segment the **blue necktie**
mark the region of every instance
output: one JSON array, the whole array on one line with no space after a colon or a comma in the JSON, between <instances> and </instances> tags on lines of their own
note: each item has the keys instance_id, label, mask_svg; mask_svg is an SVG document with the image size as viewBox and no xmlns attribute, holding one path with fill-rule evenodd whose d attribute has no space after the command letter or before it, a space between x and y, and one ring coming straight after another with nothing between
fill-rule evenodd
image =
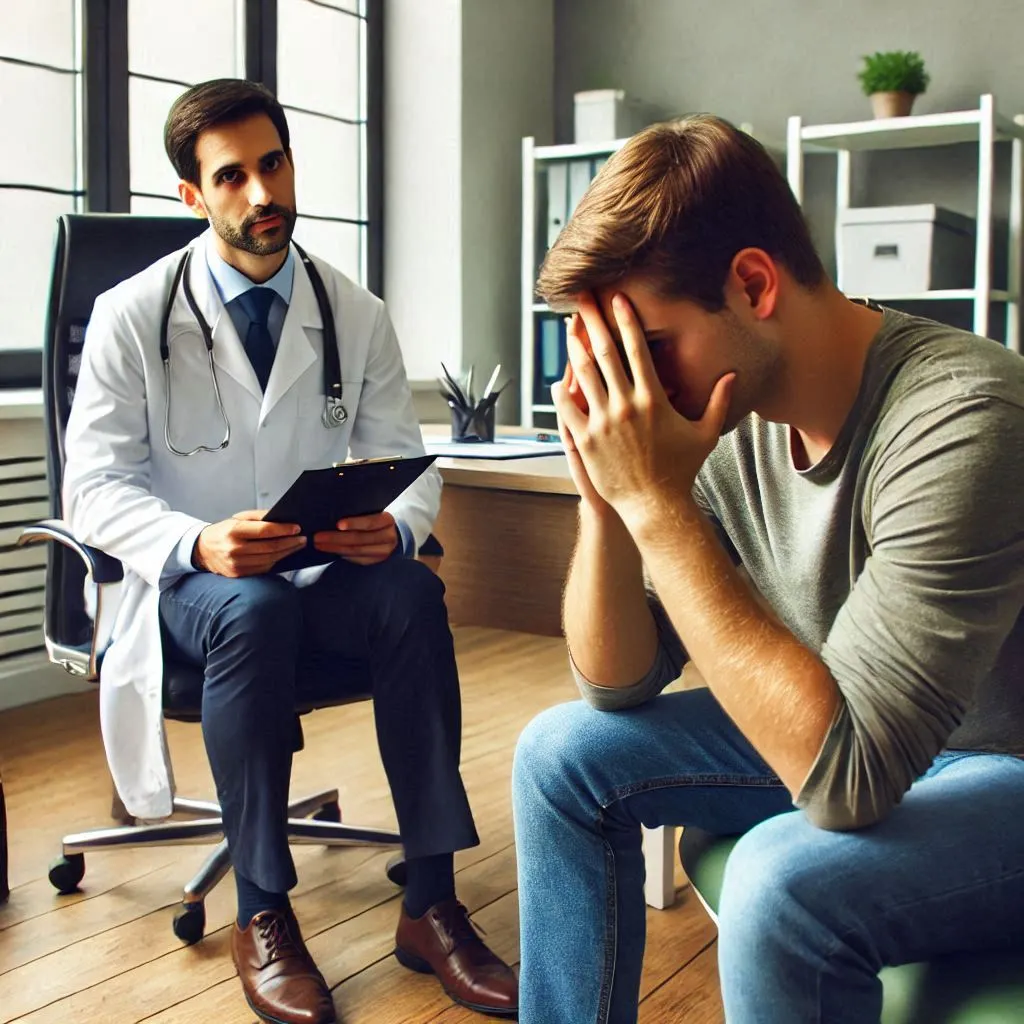
<instances>
[{"instance_id":1,"label":"blue necktie","mask_svg":"<svg viewBox=\"0 0 1024 1024\"><path fill-rule=\"evenodd\" d=\"M253 287L239 296L237 300L250 321L245 340L245 350L259 381L262 390L266 390L275 355L275 349L268 326L268 320L270 309L277 294L273 289L265 287Z\"/></svg>"}]
</instances>

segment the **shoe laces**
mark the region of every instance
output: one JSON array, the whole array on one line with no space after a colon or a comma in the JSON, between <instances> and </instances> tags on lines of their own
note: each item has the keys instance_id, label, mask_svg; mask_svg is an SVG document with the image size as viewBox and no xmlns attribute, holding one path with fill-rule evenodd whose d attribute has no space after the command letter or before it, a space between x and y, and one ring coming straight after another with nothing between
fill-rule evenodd
<instances>
[{"instance_id":1,"label":"shoe laces","mask_svg":"<svg viewBox=\"0 0 1024 1024\"><path fill-rule=\"evenodd\" d=\"M457 911L448 922L450 935L453 942L453 948L468 942L474 942L481 941L482 936L486 935L486 930L471 918L467 909L462 903L456 902Z\"/></svg>"},{"instance_id":2,"label":"shoe laces","mask_svg":"<svg viewBox=\"0 0 1024 1024\"><path fill-rule=\"evenodd\" d=\"M298 955L300 951L291 932L288 922L284 914L267 914L255 922L256 927L260 938L266 947L270 962L289 956Z\"/></svg>"}]
</instances>

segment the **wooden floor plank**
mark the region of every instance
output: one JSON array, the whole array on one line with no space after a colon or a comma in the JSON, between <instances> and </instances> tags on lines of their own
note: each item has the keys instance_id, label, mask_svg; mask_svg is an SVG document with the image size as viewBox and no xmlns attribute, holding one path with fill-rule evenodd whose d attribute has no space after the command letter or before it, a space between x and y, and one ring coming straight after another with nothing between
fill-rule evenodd
<instances>
[{"instance_id":1,"label":"wooden floor plank","mask_svg":"<svg viewBox=\"0 0 1024 1024\"><path fill-rule=\"evenodd\" d=\"M10 904L0 909L0 1022L103 1024L132 1024L143 1019L163 1024L252 1022L230 959L229 940L235 889L229 877L207 900L207 937L195 947L181 947L169 925L183 885L208 851L203 846L104 851L88 855L83 893L58 898L44 876L65 832L109 826L110 788L99 737L96 695L90 692L0 713L0 762L8 801L13 891ZM458 891L494 949L513 963L518 961L518 908L509 785L514 740L528 721L545 706L576 698L562 641L483 629L455 630L463 693L463 772L482 841L478 847L457 853ZM480 1017L452 1005L434 979L405 970L391 955L400 897L383 872L388 850L294 848L299 881L293 900L307 940L330 984L345 1024L373 1024L481 1021ZM306 747L295 759L291 792L299 796L338 780L346 821L393 828L395 815L376 747L370 703L318 712L303 719ZM685 888L679 903L668 912L649 911L641 1019L647 1024L679 1020L680 1005L700 1023L722 1020L713 957L699 951L713 941L713 926ZM170 722L168 733L179 791L198 797L212 797L213 787L198 727Z\"/></svg>"},{"instance_id":2,"label":"wooden floor plank","mask_svg":"<svg viewBox=\"0 0 1024 1024\"><path fill-rule=\"evenodd\" d=\"M646 951L640 989L641 1002L651 998L683 971L684 965L695 960L714 941L715 933L714 927L691 892L682 892L676 905L663 911L647 909ZM515 914L494 914L494 907L473 916L474 920L481 921L488 929L487 937L490 942L496 933L502 941L506 937L501 929L509 929L509 935L518 945L518 931L508 927L517 923ZM479 1023L479 1016L461 1007L451 1006L432 1019L432 1024L468 1024L472 1021ZM642 1018L651 1021L689 1021L688 1017L675 1017L671 1008L666 1008L667 1016ZM409 1021L419 1021L424 1018L410 1016ZM515 893L505 899L516 900ZM503 909L504 900L495 905ZM491 917L495 919L492 932ZM717 991L711 994L717 999Z\"/></svg>"},{"instance_id":3,"label":"wooden floor plank","mask_svg":"<svg viewBox=\"0 0 1024 1024\"><path fill-rule=\"evenodd\" d=\"M390 1020L388 1013L406 1013L406 1000L411 999L418 1007L422 1002L422 990L430 989L432 1002L441 1010L449 1004L433 979L424 979L405 970L392 957L399 905L397 896L349 917L332 927L317 931L322 921L317 907L305 907L301 900L296 900L296 909L310 950L327 981L335 991L336 1004L347 1024L357 1024L364 1009L357 1000L354 1008L347 1005L349 981L370 976L377 980L384 972L389 978L388 1009L371 1009L382 997L376 986L369 993L370 1011L380 1016L362 1016L363 1020ZM510 846L459 872L457 882L460 897L471 912L494 905L504 897L511 895L515 885L514 852ZM238 1005L233 1012L220 984L152 1018L160 1024L216 1019L221 1022L223 1012L244 1014L244 1004L237 981L231 976L228 986ZM502 951L514 953L519 938L516 931ZM505 917L515 917L515 908L514 904L506 908ZM359 997L363 994L364 984L356 983L354 990Z\"/></svg>"},{"instance_id":4,"label":"wooden floor plank","mask_svg":"<svg viewBox=\"0 0 1024 1024\"><path fill-rule=\"evenodd\" d=\"M677 1021L689 1024L724 1024L724 1014L719 993L717 962L717 943L712 943L682 969L677 972L647 999L640 1004L639 1024L663 1024Z\"/></svg>"}]
</instances>

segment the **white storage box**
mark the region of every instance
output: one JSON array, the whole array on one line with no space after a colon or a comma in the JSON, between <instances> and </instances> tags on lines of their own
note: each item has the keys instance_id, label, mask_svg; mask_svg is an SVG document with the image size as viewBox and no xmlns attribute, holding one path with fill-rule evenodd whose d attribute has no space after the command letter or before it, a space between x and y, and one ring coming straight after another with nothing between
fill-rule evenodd
<instances>
[{"instance_id":1,"label":"white storage box","mask_svg":"<svg viewBox=\"0 0 1024 1024\"><path fill-rule=\"evenodd\" d=\"M843 211L841 218L841 288L847 294L859 296L910 294L942 289L971 288L974 282L974 220L932 204L896 207L853 208Z\"/></svg>"},{"instance_id":2,"label":"white storage box","mask_svg":"<svg viewBox=\"0 0 1024 1024\"><path fill-rule=\"evenodd\" d=\"M656 113L650 106L632 98L627 98L624 90L604 89L578 92L574 96L574 113L575 143L606 142L630 137L648 125L658 120Z\"/></svg>"}]
</instances>

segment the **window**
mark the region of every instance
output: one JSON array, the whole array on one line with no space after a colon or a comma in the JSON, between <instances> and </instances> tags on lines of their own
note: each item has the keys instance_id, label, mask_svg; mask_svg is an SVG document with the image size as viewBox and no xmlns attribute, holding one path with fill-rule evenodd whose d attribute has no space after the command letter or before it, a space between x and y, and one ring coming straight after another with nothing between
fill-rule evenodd
<instances>
[{"instance_id":1,"label":"window","mask_svg":"<svg viewBox=\"0 0 1024 1024\"><path fill-rule=\"evenodd\" d=\"M381 291L381 186L382 0L80 0L0 1L0 101L14 156L0 173L0 387L38 372L48 298L55 220L63 213L85 211L190 216L177 197L177 182L163 148L163 126L172 101L194 83L216 77L247 76L266 84L286 107L296 165L299 242L359 282Z\"/></svg>"},{"instance_id":2,"label":"window","mask_svg":"<svg viewBox=\"0 0 1024 1024\"><path fill-rule=\"evenodd\" d=\"M278 0L277 95L287 113L296 169L297 206L301 214L296 227L297 240L358 282L366 282L368 257L367 146L367 23L362 2L338 0Z\"/></svg>"},{"instance_id":3,"label":"window","mask_svg":"<svg viewBox=\"0 0 1024 1024\"><path fill-rule=\"evenodd\" d=\"M162 129L172 103L191 85L213 78L244 77L245 51L244 0L178 0L174 3L154 3L150 0L128 0L128 99L129 107L128 140L130 175L130 212L159 215L191 215L177 197L177 179L164 150Z\"/></svg>"},{"instance_id":4,"label":"window","mask_svg":"<svg viewBox=\"0 0 1024 1024\"><path fill-rule=\"evenodd\" d=\"M82 111L82 0L35 0L30 4L0 3L0 95L3 99L5 132L16 158L6 161L0 175L0 297L0 350L41 348L43 337L52 257L55 220L63 213L82 210L84 189Z\"/></svg>"}]
</instances>

